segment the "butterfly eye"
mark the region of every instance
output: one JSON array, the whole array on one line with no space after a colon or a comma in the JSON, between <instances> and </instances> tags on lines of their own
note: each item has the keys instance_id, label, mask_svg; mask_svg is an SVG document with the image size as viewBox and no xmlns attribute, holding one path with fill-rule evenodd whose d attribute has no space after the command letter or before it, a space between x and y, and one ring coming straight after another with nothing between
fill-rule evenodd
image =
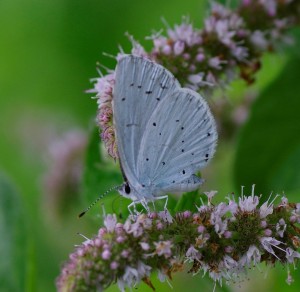
<instances>
[{"instance_id":1,"label":"butterfly eye","mask_svg":"<svg viewBox=\"0 0 300 292\"><path fill-rule=\"evenodd\" d=\"M127 184L129 183L125 184L125 192L126 194L130 194L131 190L129 184Z\"/></svg>"}]
</instances>

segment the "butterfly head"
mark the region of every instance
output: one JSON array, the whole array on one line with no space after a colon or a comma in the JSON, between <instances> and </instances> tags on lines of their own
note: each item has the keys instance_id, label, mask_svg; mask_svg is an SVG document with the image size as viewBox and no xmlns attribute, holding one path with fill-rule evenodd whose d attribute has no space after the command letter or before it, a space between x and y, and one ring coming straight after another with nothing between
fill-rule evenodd
<instances>
[{"instance_id":1,"label":"butterfly head","mask_svg":"<svg viewBox=\"0 0 300 292\"><path fill-rule=\"evenodd\" d=\"M128 183L130 182L124 182L124 183L118 190L121 195L126 198L128 198L132 200L136 200L137 198L137 194L133 187Z\"/></svg>"}]
</instances>

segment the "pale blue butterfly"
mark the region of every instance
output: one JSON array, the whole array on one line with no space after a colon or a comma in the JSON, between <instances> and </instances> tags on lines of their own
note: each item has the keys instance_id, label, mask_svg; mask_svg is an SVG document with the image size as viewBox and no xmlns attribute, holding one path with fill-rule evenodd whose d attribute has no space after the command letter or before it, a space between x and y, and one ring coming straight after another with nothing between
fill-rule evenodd
<instances>
[{"instance_id":1,"label":"pale blue butterfly","mask_svg":"<svg viewBox=\"0 0 300 292\"><path fill-rule=\"evenodd\" d=\"M198 93L186 88L182 88L174 76L162 66L142 57L131 55L125 55L119 61L116 69L115 84L113 94L113 105L114 121L120 164L126 181L119 189L119 193L123 196L133 200L132 204L141 203L147 208L147 203L160 198L167 198L167 193L180 193L195 190L203 183L202 179L195 175L200 170L207 165L208 161L212 158L215 151L217 140L217 133L214 119L206 102Z\"/></svg>"}]
</instances>

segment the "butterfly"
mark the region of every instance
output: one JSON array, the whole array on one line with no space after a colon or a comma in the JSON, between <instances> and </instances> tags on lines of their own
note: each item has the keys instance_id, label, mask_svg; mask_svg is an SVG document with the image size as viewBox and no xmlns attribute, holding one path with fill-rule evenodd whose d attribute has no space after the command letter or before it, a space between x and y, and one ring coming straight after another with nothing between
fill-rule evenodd
<instances>
[{"instance_id":1,"label":"butterfly","mask_svg":"<svg viewBox=\"0 0 300 292\"><path fill-rule=\"evenodd\" d=\"M113 91L113 105L114 121L119 159L125 182L118 190L121 195L131 199L134 203L141 203L146 207L148 202L167 197L167 193L181 193L196 190L204 181L195 174L200 170L205 167L214 154L217 141L217 133L215 121L205 100L196 92L187 88L182 88L174 76L162 66L143 57L132 55L125 55L119 59L115 73L115 83Z\"/></svg>"}]
</instances>

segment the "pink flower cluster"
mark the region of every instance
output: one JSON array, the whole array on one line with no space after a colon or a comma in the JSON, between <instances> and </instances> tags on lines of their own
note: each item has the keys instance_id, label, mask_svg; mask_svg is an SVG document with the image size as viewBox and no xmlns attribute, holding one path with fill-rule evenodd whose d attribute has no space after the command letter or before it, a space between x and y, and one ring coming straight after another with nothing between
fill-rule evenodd
<instances>
[{"instance_id":1,"label":"pink flower cluster","mask_svg":"<svg viewBox=\"0 0 300 292\"><path fill-rule=\"evenodd\" d=\"M96 96L98 105L98 109L97 122L101 130L101 138L104 142L109 155L114 158L117 159L118 156L115 137L115 133L113 125L112 95L115 80L114 79L114 71L109 74L100 78L97 78L94 87L94 89L89 91L97 94Z\"/></svg>"},{"instance_id":2,"label":"pink flower cluster","mask_svg":"<svg viewBox=\"0 0 300 292\"><path fill-rule=\"evenodd\" d=\"M249 85L255 81L255 73L261 68L260 59L263 53L267 51L273 51L282 43L292 43L287 34L288 29L300 23L300 2L296 0L244 0L234 11L220 4L212 3L210 14L204 21L204 29L195 29L188 19L184 18L182 23L173 28L168 28L166 36L158 33L147 38L153 40L153 48L148 53L137 41L130 37L133 47L131 53L148 58L162 65L173 73L174 75L184 87L188 87L196 91L202 91L209 93L217 87L223 88L239 74ZM113 70L106 76L102 76L96 80L94 91L97 95L99 107L98 122L102 132L101 136L111 157L117 158L117 151L115 143L115 136L112 118L112 109L111 104L114 79ZM117 58L123 54L121 51Z\"/></svg>"},{"instance_id":3,"label":"pink flower cluster","mask_svg":"<svg viewBox=\"0 0 300 292\"><path fill-rule=\"evenodd\" d=\"M66 206L69 205L71 199L75 200L79 193L80 186L83 169L84 156L87 144L87 138L84 132L77 130L73 130L68 132L62 137L55 140L49 145L49 168L43 178L43 182L46 192L47 207L53 208L57 211L65 210Z\"/></svg>"},{"instance_id":4,"label":"pink flower cluster","mask_svg":"<svg viewBox=\"0 0 300 292\"><path fill-rule=\"evenodd\" d=\"M251 267L263 262L272 266L276 261L286 266L290 264L294 265L300 255L297 250L300 246L300 231L298 225L300 221L300 204L289 203L284 196L278 205L274 206L271 199L259 206L259 197L255 195L253 186L252 194L248 196L241 196L237 203L233 198L229 198L227 203L223 202L215 206L210 202L216 192L207 193L208 203L199 207L197 212L186 211L176 213L172 216L168 211L157 212L132 216L126 220L124 224L118 223L115 215L109 215L104 218L104 226L94 238L86 241L71 254L69 261L65 264L57 281L58 291L79 291L92 290L102 291L116 281L121 291L125 291L126 286L133 287L142 281L154 288L149 277L152 271L157 271L160 280L171 279L171 273L181 270L184 264L190 265L190 273L196 274L200 272L209 274L210 278L216 283L236 281ZM294 281L288 268L288 283Z\"/></svg>"}]
</instances>

